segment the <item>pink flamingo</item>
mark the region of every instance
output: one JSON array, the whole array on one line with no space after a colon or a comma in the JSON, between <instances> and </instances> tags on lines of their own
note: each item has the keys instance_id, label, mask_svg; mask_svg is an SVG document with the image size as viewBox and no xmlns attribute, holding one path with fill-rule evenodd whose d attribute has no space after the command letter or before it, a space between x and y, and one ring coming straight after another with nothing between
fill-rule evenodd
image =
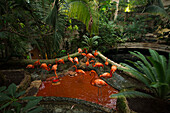
<instances>
[{"instance_id":1,"label":"pink flamingo","mask_svg":"<svg viewBox=\"0 0 170 113\"><path fill-rule=\"evenodd\" d=\"M83 70L79 69L77 71L77 69L76 65L72 66L76 68L75 69L76 73L82 75L86 75L86 74ZM84 79L84 76L83 77Z\"/></svg>"},{"instance_id":2,"label":"pink flamingo","mask_svg":"<svg viewBox=\"0 0 170 113\"><path fill-rule=\"evenodd\" d=\"M105 64L107 67L109 63L107 62L108 58L106 56L106 60Z\"/></svg>"},{"instance_id":3,"label":"pink flamingo","mask_svg":"<svg viewBox=\"0 0 170 113\"><path fill-rule=\"evenodd\" d=\"M81 48L78 48L78 53L82 53L83 52Z\"/></svg>"},{"instance_id":4,"label":"pink flamingo","mask_svg":"<svg viewBox=\"0 0 170 113\"><path fill-rule=\"evenodd\" d=\"M79 64L77 56L76 58L75 56L74 61L78 64Z\"/></svg>"},{"instance_id":5,"label":"pink flamingo","mask_svg":"<svg viewBox=\"0 0 170 113\"><path fill-rule=\"evenodd\" d=\"M94 56L96 57L98 54L97 50L95 50Z\"/></svg>"},{"instance_id":6,"label":"pink flamingo","mask_svg":"<svg viewBox=\"0 0 170 113\"><path fill-rule=\"evenodd\" d=\"M95 75L97 75L97 73L93 70L91 70L90 75L91 76L93 72L93 76L90 82L91 85L98 87L98 98L99 96L99 90L100 88L100 91L103 86L107 86L108 84L106 82L101 79L98 79L100 78L95 79ZM102 90L101 92L101 97L102 95ZM98 104L99 102L99 97L98 99Z\"/></svg>"},{"instance_id":7,"label":"pink flamingo","mask_svg":"<svg viewBox=\"0 0 170 113\"><path fill-rule=\"evenodd\" d=\"M92 62L93 62L92 65L94 67L99 67L97 68L101 67L105 67L104 66L102 63L98 62L96 64L94 60L89 61ZM93 64L95 63L95 65Z\"/></svg>"},{"instance_id":8,"label":"pink flamingo","mask_svg":"<svg viewBox=\"0 0 170 113\"><path fill-rule=\"evenodd\" d=\"M73 60L73 58L69 57L69 52L68 55L68 60L72 62L73 63L74 63Z\"/></svg>"},{"instance_id":9,"label":"pink flamingo","mask_svg":"<svg viewBox=\"0 0 170 113\"><path fill-rule=\"evenodd\" d=\"M32 68L33 70L34 66L35 65L30 64L28 64L26 68Z\"/></svg>"}]
</instances>

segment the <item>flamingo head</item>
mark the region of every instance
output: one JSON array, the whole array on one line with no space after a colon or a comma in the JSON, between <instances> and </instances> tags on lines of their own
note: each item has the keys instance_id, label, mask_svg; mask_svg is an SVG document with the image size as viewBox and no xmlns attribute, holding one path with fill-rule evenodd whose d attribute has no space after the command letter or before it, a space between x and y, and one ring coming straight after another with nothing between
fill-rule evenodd
<instances>
[{"instance_id":1,"label":"flamingo head","mask_svg":"<svg viewBox=\"0 0 170 113\"><path fill-rule=\"evenodd\" d=\"M90 71L90 77L92 73L97 73L93 70Z\"/></svg>"}]
</instances>

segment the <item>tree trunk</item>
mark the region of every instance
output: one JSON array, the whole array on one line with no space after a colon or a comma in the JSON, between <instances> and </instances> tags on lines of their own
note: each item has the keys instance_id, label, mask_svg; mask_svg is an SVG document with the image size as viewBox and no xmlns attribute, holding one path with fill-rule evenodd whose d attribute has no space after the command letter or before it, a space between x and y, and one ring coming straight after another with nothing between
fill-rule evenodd
<instances>
[{"instance_id":1,"label":"tree trunk","mask_svg":"<svg viewBox=\"0 0 170 113\"><path fill-rule=\"evenodd\" d=\"M118 3L116 3L116 8L115 12L114 21L116 21L118 13L119 0L114 0Z\"/></svg>"}]
</instances>

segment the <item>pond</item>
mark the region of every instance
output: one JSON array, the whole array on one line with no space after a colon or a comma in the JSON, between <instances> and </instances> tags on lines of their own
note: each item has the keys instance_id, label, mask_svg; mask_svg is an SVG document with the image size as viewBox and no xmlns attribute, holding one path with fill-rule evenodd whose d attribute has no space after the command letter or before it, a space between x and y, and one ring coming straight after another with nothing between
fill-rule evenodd
<instances>
[{"instance_id":1,"label":"pond","mask_svg":"<svg viewBox=\"0 0 170 113\"><path fill-rule=\"evenodd\" d=\"M102 86L104 87L100 88L100 92L98 96L98 87L94 86L91 85L90 82L92 78L93 77L89 75L89 71L86 71L86 75L84 76L78 74L77 76L65 76L61 78L60 84L56 85L52 85L52 82L50 81L46 81L42 82L42 83L37 94L37 96L42 96L47 97L52 96L56 97L60 97L75 98L99 104L105 107L107 107L111 109L116 109L116 103L117 99L110 98L108 97L112 94L118 93L119 92L112 87L108 85L109 86Z\"/></svg>"}]
</instances>

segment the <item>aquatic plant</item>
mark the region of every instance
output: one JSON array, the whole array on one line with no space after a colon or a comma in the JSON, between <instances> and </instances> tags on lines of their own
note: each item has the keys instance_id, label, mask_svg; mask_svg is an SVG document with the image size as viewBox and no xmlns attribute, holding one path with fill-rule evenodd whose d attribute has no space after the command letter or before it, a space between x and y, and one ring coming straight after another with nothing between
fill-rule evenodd
<instances>
[{"instance_id":1,"label":"aquatic plant","mask_svg":"<svg viewBox=\"0 0 170 113\"><path fill-rule=\"evenodd\" d=\"M151 94L149 94L142 92L125 89L125 90L117 94L111 95L111 97L119 97L123 96L128 97L147 97L152 98L154 97L159 98L165 100L169 100L170 98L170 53L169 55L169 59L167 63L167 59L163 55L159 55L155 50L149 49L150 54L151 56L146 57L142 54L141 53L136 51L134 52L130 52L130 54L131 54L139 58L140 58L141 61L134 62L132 61L128 61L131 63L136 67L134 68L128 64L122 63L122 65L126 67L126 69L120 68L121 70L132 73L138 80L145 84L145 86L149 89L150 93Z\"/></svg>"},{"instance_id":2,"label":"aquatic plant","mask_svg":"<svg viewBox=\"0 0 170 113\"><path fill-rule=\"evenodd\" d=\"M20 97L23 96L25 93L25 91L20 92L18 93L16 89L17 89L17 87L13 82L6 90L6 86L4 86L0 87L0 111L3 111L4 113L8 112L21 113L26 113L24 112L31 113L37 113L41 111L42 111L43 108L36 105L42 100L42 97L34 97L30 96L26 97ZM23 104L23 103L27 103L28 104Z\"/></svg>"}]
</instances>

